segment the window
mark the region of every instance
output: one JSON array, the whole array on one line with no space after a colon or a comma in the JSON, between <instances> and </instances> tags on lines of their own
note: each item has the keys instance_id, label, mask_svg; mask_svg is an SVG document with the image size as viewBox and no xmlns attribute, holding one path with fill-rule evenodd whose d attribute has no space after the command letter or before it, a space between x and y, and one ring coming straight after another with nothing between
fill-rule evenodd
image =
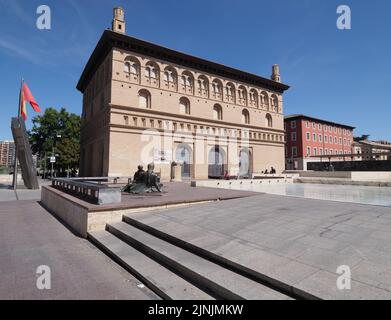
<instances>
[{"instance_id":1,"label":"window","mask_svg":"<svg viewBox=\"0 0 391 320\"><path fill-rule=\"evenodd\" d=\"M339 140L339 144L342 145L342 138L340 136Z\"/></svg>"},{"instance_id":2,"label":"window","mask_svg":"<svg viewBox=\"0 0 391 320\"><path fill-rule=\"evenodd\" d=\"M240 103L246 105L247 105L247 91L245 87L244 86L239 86L238 91L239 104Z\"/></svg>"},{"instance_id":3,"label":"window","mask_svg":"<svg viewBox=\"0 0 391 320\"><path fill-rule=\"evenodd\" d=\"M318 130L321 130L322 129L322 125L320 124L318 124Z\"/></svg>"},{"instance_id":4,"label":"window","mask_svg":"<svg viewBox=\"0 0 391 320\"><path fill-rule=\"evenodd\" d=\"M145 68L145 75L147 79L158 79L159 75L159 70L158 66L151 62L148 62Z\"/></svg>"},{"instance_id":5,"label":"window","mask_svg":"<svg viewBox=\"0 0 391 320\"><path fill-rule=\"evenodd\" d=\"M309 147L307 147L307 156L311 156L311 148Z\"/></svg>"},{"instance_id":6,"label":"window","mask_svg":"<svg viewBox=\"0 0 391 320\"><path fill-rule=\"evenodd\" d=\"M130 58L127 58L127 60L125 60L124 67L124 72L128 74L131 74L138 75L139 71L139 66L138 62L135 61Z\"/></svg>"},{"instance_id":7,"label":"window","mask_svg":"<svg viewBox=\"0 0 391 320\"><path fill-rule=\"evenodd\" d=\"M243 109L242 112L242 123L247 124L251 123L250 122L250 118L249 111L247 109Z\"/></svg>"},{"instance_id":8,"label":"window","mask_svg":"<svg viewBox=\"0 0 391 320\"><path fill-rule=\"evenodd\" d=\"M332 136L329 136L329 143L332 144L333 143L333 139Z\"/></svg>"},{"instance_id":9,"label":"window","mask_svg":"<svg viewBox=\"0 0 391 320\"><path fill-rule=\"evenodd\" d=\"M251 104L255 107L257 108L259 107L258 102L258 94L257 90L253 89L251 89L249 95Z\"/></svg>"},{"instance_id":10,"label":"window","mask_svg":"<svg viewBox=\"0 0 391 320\"><path fill-rule=\"evenodd\" d=\"M313 148L313 155L316 156L317 156L317 148Z\"/></svg>"},{"instance_id":11,"label":"window","mask_svg":"<svg viewBox=\"0 0 391 320\"><path fill-rule=\"evenodd\" d=\"M345 137L344 140L344 145L347 145L347 141Z\"/></svg>"},{"instance_id":12,"label":"window","mask_svg":"<svg viewBox=\"0 0 391 320\"><path fill-rule=\"evenodd\" d=\"M319 142L322 142L322 135L320 134L319 133L318 138Z\"/></svg>"},{"instance_id":13,"label":"window","mask_svg":"<svg viewBox=\"0 0 391 320\"><path fill-rule=\"evenodd\" d=\"M306 121L306 128L309 128L309 121Z\"/></svg>"},{"instance_id":14,"label":"window","mask_svg":"<svg viewBox=\"0 0 391 320\"><path fill-rule=\"evenodd\" d=\"M312 122L312 128L315 129L316 127L316 126L315 122Z\"/></svg>"},{"instance_id":15,"label":"window","mask_svg":"<svg viewBox=\"0 0 391 320\"><path fill-rule=\"evenodd\" d=\"M271 97L272 106L272 110L276 112L280 111L279 110L279 103L278 98L274 93Z\"/></svg>"},{"instance_id":16,"label":"window","mask_svg":"<svg viewBox=\"0 0 391 320\"><path fill-rule=\"evenodd\" d=\"M177 81L177 75L175 69L171 67L166 67L164 71L164 81L168 83L166 84L172 85L176 85Z\"/></svg>"},{"instance_id":17,"label":"window","mask_svg":"<svg viewBox=\"0 0 391 320\"><path fill-rule=\"evenodd\" d=\"M325 149L325 155L328 155L328 149Z\"/></svg>"},{"instance_id":18,"label":"window","mask_svg":"<svg viewBox=\"0 0 391 320\"><path fill-rule=\"evenodd\" d=\"M296 132L291 132L291 141L296 141L297 137L297 136Z\"/></svg>"},{"instance_id":19,"label":"window","mask_svg":"<svg viewBox=\"0 0 391 320\"><path fill-rule=\"evenodd\" d=\"M337 144L338 144L338 140L337 137L334 137L334 143Z\"/></svg>"},{"instance_id":20,"label":"window","mask_svg":"<svg viewBox=\"0 0 391 320\"><path fill-rule=\"evenodd\" d=\"M208 79L204 76L202 75L198 77L198 92L201 96L202 95L208 96L209 94L209 84Z\"/></svg>"},{"instance_id":21,"label":"window","mask_svg":"<svg viewBox=\"0 0 391 320\"><path fill-rule=\"evenodd\" d=\"M262 106L268 110L269 108L269 97L267 92L263 91L261 93L261 100Z\"/></svg>"},{"instance_id":22,"label":"window","mask_svg":"<svg viewBox=\"0 0 391 320\"><path fill-rule=\"evenodd\" d=\"M327 135L325 135L324 138L324 142L327 143L328 142Z\"/></svg>"},{"instance_id":23,"label":"window","mask_svg":"<svg viewBox=\"0 0 391 320\"><path fill-rule=\"evenodd\" d=\"M292 156L295 156L293 157L297 156L297 147L292 147Z\"/></svg>"},{"instance_id":24,"label":"window","mask_svg":"<svg viewBox=\"0 0 391 320\"><path fill-rule=\"evenodd\" d=\"M332 128L333 127L329 126L329 132L332 132Z\"/></svg>"},{"instance_id":25,"label":"window","mask_svg":"<svg viewBox=\"0 0 391 320\"><path fill-rule=\"evenodd\" d=\"M223 116L222 118L222 109L220 105L216 104L213 108L213 119L216 120L222 120Z\"/></svg>"},{"instance_id":26,"label":"window","mask_svg":"<svg viewBox=\"0 0 391 320\"><path fill-rule=\"evenodd\" d=\"M190 72L186 71L185 70L182 74L181 78L181 82L182 88L186 91L190 91L192 94L193 92L194 80L192 75Z\"/></svg>"},{"instance_id":27,"label":"window","mask_svg":"<svg viewBox=\"0 0 391 320\"><path fill-rule=\"evenodd\" d=\"M315 132L313 135L313 141L316 142L316 141L317 136Z\"/></svg>"},{"instance_id":28,"label":"window","mask_svg":"<svg viewBox=\"0 0 391 320\"><path fill-rule=\"evenodd\" d=\"M292 120L294 121L291 121L291 128L294 129L295 129L297 125L296 120Z\"/></svg>"},{"instance_id":29,"label":"window","mask_svg":"<svg viewBox=\"0 0 391 320\"><path fill-rule=\"evenodd\" d=\"M187 98L183 97L181 98L180 99L179 106L179 110L180 114L190 114L190 102Z\"/></svg>"},{"instance_id":30,"label":"window","mask_svg":"<svg viewBox=\"0 0 391 320\"><path fill-rule=\"evenodd\" d=\"M333 155L333 151L334 150L330 149L330 155Z\"/></svg>"},{"instance_id":31,"label":"window","mask_svg":"<svg viewBox=\"0 0 391 320\"><path fill-rule=\"evenodd\" d=\"M221 94L221 87L222 89L220 82L218 80L214 80L212 84L213 93L216 94Z\"/></svg>"},{"instance_id":32,"label":"window","mask_svg":"<svg viewBox=\"0 0 391 320\"><path fill-rule=\"evenodd\" d=\"M323 149L321 148L319 148L319 155L322 156L323 154Z\"/></svg>"},{"instance_id":33,"label":"window","mask_svg":"<svg viewBox=\"0 0 391 320\"><path fill-rule=\"evenodd\" d=\"M306 134L306 140L309 141L310 141L310 134L308 131Z\"/></svg>"},{"instance_id":34,"label":"window","mask_svg":"<svg viewBox=\"0 0 391 320\"><path fill-rule=\"evenodd\" d=\"M273 125L272 118L270 114L266 114L266 123L267 127L271 128Z\"/></svg>"},{"instance_id":35,"label":"window","mask_svg":"<svg viewBox=\"0 0 391 320\"><path fill-rule=\"evenodd\" d=\"M150 93L146 90L142 89L144 90L140 90L138 94L139 98L139 107L142 108L151 108L151 97Z\"/></svg>"}]
</instances>

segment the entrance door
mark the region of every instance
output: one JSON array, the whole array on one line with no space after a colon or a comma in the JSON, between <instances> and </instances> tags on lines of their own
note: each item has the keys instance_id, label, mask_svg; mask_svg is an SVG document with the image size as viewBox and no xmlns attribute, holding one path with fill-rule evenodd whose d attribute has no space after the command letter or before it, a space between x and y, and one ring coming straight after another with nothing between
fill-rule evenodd
<instances>
[{"instance_id":1,"label":"entrance door","mask_svg":"<svg viewBox=\"0 0 391 320\"><path fill-rule=\"evenodd\" d=\"M180 163L182 166L182 177L186 178L190 178L191 176L190 168L191 162L191 148L187 145L179 145L176 150L176 161Z\"/></svg>"},{"instance_id":2,"label":"entrance door","mask_svg":"<svg viewBox=\"0 0 391 320\"><path fill-rule=\"evenodd\" d=\"M210 151L208 157L208 176L211 178L219 178L223 176L224 176L224 172L225 168L224 164L225 162L225 153L223 149L218 146L214 146Z\"/></svg>"},{"instance_id":3,"label":"entrance door","mask_svg":"<svg viewBox=\"0 0 391 320\"><path fill-rule=\"evenodd\" d=\"M250 153L248 149L243 149L240 151L239 158L239 176L249 176L251 173L251 164Z\"/></svg>"}]
</instances>

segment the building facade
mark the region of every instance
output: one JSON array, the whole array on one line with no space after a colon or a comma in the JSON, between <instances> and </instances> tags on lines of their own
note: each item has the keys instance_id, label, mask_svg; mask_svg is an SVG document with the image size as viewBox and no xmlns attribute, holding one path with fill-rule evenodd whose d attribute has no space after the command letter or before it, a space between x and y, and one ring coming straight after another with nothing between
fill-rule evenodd
<instances>
[{"instance_id":1,"label":"building facade","mask_svg":"<svg viewBox=\"0 0 391 320\"><path fill-rule=\"evenodd\" d=\"M289 87L281 82L278 65L273 66L271 79L264 78L137 39L126 35L124 13L121 8L114 8L113 30L105 30L84 70L77 86L83 95L83 104L81 134L81 153L80 176L128 176L133 174L139 164L146 165L152 161L155 165L155 171L160 172L163 179L170 179L172 161L181 164L183 177L202 179L222 176L227 172L232 175L243 175L261 171L272 166L279 171L284 170L284 139L283 94Z\"/></svg>"},{"instance_id":2,"label":"building facade","mask_svg":"<svg viewBox=\"0 0 391 320\"><path fill-rule=\"evenodd\" d=\"M14 165L15 157L15 143L12 141L0 141L0 166L8 167L12 167Z\"/></svg>"},{"instance_id":3,"label":"building facade","mask_svg":"<svg viewBox=\"0 0 391 320\"><path fill-rule=\"evenodd\" d=\"M343 160L343 157L334 157L338 155L350 154L354 152L353 145L353 133L354 127L325 120L315 118L304 115L291 115L285 117L284 124L286 132L286 146L285 150L286 164L286 169L291 170L307 170L307 162L317 162L321 161L328 156L332 156L333 161Z\"/></svg>"},{"instance_id":4,"label":"building facade","mask_svg":"<svg viewBox=\"0 0 391 320\"><path fill-rule=\"evenodd\" d=\"M379 141L361 140L359 141L355 141L353 146L355 155L354 160L358 161L379 160L377 161L384 160L391 160L391 143L387 141Z\"/></svg>"}]
</instances>

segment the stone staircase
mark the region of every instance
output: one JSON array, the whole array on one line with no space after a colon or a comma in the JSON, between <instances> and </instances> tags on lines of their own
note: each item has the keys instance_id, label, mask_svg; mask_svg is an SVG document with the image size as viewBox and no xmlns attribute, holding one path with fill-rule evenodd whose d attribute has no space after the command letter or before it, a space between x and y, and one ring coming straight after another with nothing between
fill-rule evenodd
<instances>
[{"instance_id":1,"label":"stone staircase","mask_svg":"<svg viewBox=\"0 0 391 320\"><path fill-rule=\"evenodd\" d=\"M88 236L91 241L120 265L135 276L144 284L164 299L197 300L208 300L212 299L227 300L276 300L302 298L310 298L295 292L272 279L259 279L243 272L233 264L226 261L216 259L200 248L194 247L179 239L152 228L124 215L122 223L107 224L106 230L90 232Z\"/></svg>"}]
</instances>

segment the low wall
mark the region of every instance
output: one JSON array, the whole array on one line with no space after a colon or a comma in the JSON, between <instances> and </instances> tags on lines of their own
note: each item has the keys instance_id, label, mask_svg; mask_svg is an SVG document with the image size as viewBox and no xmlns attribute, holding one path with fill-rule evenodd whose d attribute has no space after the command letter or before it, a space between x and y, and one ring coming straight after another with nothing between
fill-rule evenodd
<instances>
[{"instance_id":1,"label":"low wall","mask_svg":"<svg viewBox=\"0 0 391 320\"><path fill-rule=\"evenodd\" d=\"M391 160L380 160L376 161L374 160L372 161L335 161L330 163L334 166L334 171L391 171ZM307 169L309 170L320 171L324 170L325 166L330 162L326 161L324 162L311 162L307 163Z\"/></svg>"},{"instance_id":2,"label":"low wall","mask_svg":"<svg viewBox=\"0 0 391 320\"><path fill-rule=\"evenodd\" d=\"M62 221L75 233L80 236L86 238L87 236L87 231L88 209L82 206L81 206L72 199L73 197L65 193L55 189L49 186L42 186L41 197L41 202L45 208Z\"/></svg>"},{"instance_id":3,"label":"low wall","mask_svg":"<svg viewBox=\"0 0 391 320\"><path fill-rule=\"evenodd\" d=\"M203 187L220 188L224 188L228 189L233 188L238 188L255 185L259 185L266 184L264 185L274 184L293 183L292 176L285 176L281 178L267 179L268 178L260 179L253 179L231 180L196 180L191 182L192 187Z\"/></svg>"},{"instance_id":4,"label":"low wall","mask_svg":"<svg viewBox=\"0 0 391 320\"><path fill-rule=\"evenodd\" d=\"M346 178L350 179L351 177L351 172L343 171L335 171L331 172L325 171L301 171L300 173L300 177L310 177L329 178Z\"/></svg>"},{"instance_id":5,"label":"low wall","mask_svg":"<svg viewBox=\"0 0 391 320\"><path fill-rule=\"evenodd\" d=\"M107 223L114 223L122 221L122 215L137 212L158 210L177 207L187 207L196 204L208 203L215 200L209 200L193 202L179 203L174 203L159 205L153 205L146 207L120 208L114 206L109 208L105 207L83 205L85 202L73 196L63 192L50 186L42 186L41 197L41 202L44 207L73 231L77 235L86 239L88 232L94 231L104 230Z\"/></svg>"},{"instance_id":6,"label":"low wall","mask_svg":"<svg viewBox=\"0 0 391 320\"><path fill-rule=\"evenodd\" d=\"M390 171L380 172L382 171L366 172L368 171L360 172L355 171L351 172L351 179L355 181L391 181L391 173Z\"/></svg>"}]
</instances>

